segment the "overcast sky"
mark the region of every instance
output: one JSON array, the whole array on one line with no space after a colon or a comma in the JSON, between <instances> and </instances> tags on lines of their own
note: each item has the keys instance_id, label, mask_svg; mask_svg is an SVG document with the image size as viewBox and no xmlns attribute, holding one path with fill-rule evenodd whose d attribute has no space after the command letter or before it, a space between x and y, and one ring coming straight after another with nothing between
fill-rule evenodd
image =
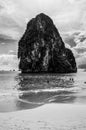
<instances>
[{"instance_id":1,"label":"overcast sky","mask_svg":"<svg viewBox=\"0 0 86 130\"><path fill-rule=\"evenodd\" d=\"M18 47L18 41L24 32L27 23L30 19L34 17L38 14L40 13L44 13L50 16L53 20L63 38L63 34L79 31L83 32L84 31L86 32L86 0L0 0L0 69L4 68L6 69L14 67L14 60L16 64L15 66L17 66L17 57L15 61L15 52L17 51ZM81 35L77 36L75 40L76 40L74 44L76 44L75 48L71 48L75 51L75 55L76 53L78 58L79 55L81 58L81 56L85 57L84 61L86 61L86 52L85 52L86 46L86 39L83 43L83 45L80 41L80 37L83 37L83 34L86 38L86 33L83 33ZM79 54L79 53L81 51L85 53L82 54ZM84 46L82 49L82 45ZM81 61L82 58L79 60ZM77 53L78 51L78 55ZM84 47L84 50L83 49ZM83 50L80 50L81 49Z\"/></svg>"},{"instance_id":2,"label":"overcast sky","mask_svg":"<svg viewBox=\"0 0 86 130\"><path fill-rule=\"evenodd\" d=\"M12 35L15 38L19 36L17 35L21 35L21 30L24 30L27 22L28 21L33 17L39 13L43 12L49 15L54 21L54 22L61 32L62 31L70 31L72 29L84 29L85 25L86 17L86 0L0 0L0 32L3 33L8 33L8 35Z\"/></svg>"}]
</instances>

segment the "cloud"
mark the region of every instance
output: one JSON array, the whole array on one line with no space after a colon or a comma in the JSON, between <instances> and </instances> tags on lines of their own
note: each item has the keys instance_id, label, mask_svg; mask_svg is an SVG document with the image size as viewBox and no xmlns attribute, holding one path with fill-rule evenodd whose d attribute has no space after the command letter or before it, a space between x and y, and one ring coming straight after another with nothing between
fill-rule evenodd
<instances>
[{"instance_id":1,"label":"cloud","mask_svg":"<svg viewBox=\"0 0 86 130\"><path fill-rule=\"evenodd\" d=\"M86 69L86 32L84 31L78 31L80 32L76 31L78 32L72 32L68 34L68 32L64 37L64 41L68 42L65 44L69 44L70 48L73 52L76 59L77 64L79 68L81 68ZM73 41L74 44L72 44L72 41ZM72 37L72 40L71 39Z\"/></svg>"},{"instance_id":2,"label":"cloud","mask_svg":"<svg viewBox=\"0 0 86 130\"><path fill-rule=\"evenodd\" d=\"M53 20L58 29L61 34L64 41L66 45L66 47L70 48L73 52L79 65L83 62L83 65L85 60L86 42L86 32L85 34L86 28L85 29L86 25L86 0L0 0L0 43L0 54L2 54L6 52L7 55L0 55L1 62L0 65L1 69L12 68L10 69L15 68L16 65L17 65L17 61L14 54L16 52L13 48L17 49L17 42L23 34L26 27L26 23L32 18L39 13L43 12L50 16Z\"/></svg>"},{"instance_id":3,"label":"cloud","mask_svg":"<svg viewBox=\"0 0 86 130\"><path fill-rule=\"evenodd\" d=\"M15 37L12 37L4 34L0 34L0 54L9 54L10 50L13 50L15 52L13 54L17 53L18 44L18 40L15 39Z\"/></svg>"},{"instance_id":4,"label":"cloud","mask_svg":"<svg viewBox=\"0 0 86 130\"><path fill-rule=\"evenodd\" d=\"M17 55L15 51L13 50L9 50L8 54L11 55L15 55L16 56Z\"/></svg>"},{"instance_id":5,"label":"cloud","mask_svg":"<svg viewBox=\"0 0 86 130\"><path fill-rule=\"evenodd\" d=\"M10 54L12 55L9 54L7 55L0 55L0 70L18 70L18 60L16 56L17 55L14 55Z\"/></svg>"},{"instance_id":6,"label":"cloud","mask_svg":"<svg viewBox=\"0 0 86 130\"><path fill-rule=\"evenodd\" d=\"M77 60L78 67L82 69L86 69L86 52L84 52L84 53L80 55L80 56Z\"/></svg>"},{"instance_id":7,"label":"cloud","mask_svg":"<svg viewBox=\"0 0 86 130\"><path fill-rule=\"evenodd\" d=\"M83 53L84 55L86 51L86 32L85 31L81 31L81 32L73 34L75 43L76 43L76 47L75 45L73 48L76 52L82 56L83 55L84 57ZM76 34L78 35L75 35Z\"/></svg>"},{"instance_id":8,"label":"cloud","mask_svg":"<svg viewBox=\"0 0 86 130\"><path fill-rule=\"evenodd\" d=\"M71 48L76 46L76 44L74 36L69 34L65 34L61 37L63 37L63 41L69 45L70 45Z\"/></svg>"},{"instance_id":9,"label":"cloud","mask_svg":"<svg viewBox=\"0 0 86 130\"><path fill-rule=\"evenodd\" d=\"M76 0L69 0L69 1L72 5L75 1Z\"/></svg>"},{"instance_id":10,"label":"cloud","mask_svg":"<svg viewBox=\"0 0 86 130\"><path fill-rule=\"evenodd\" d=\"M70 32L69 34L69 32L65 34L63 34L63 38L64 42L68 43L71 47L71 48L75 48L77 51L77 49L81 49L85 50L86 48L86 32L84 31L73 31L75 32Z\"/></svg>"},{"instance_id":11,"label":"cloud","mask_svg":"<svg viewBox=\"0 0 86 130\"><path fill-rule=\"evenodd\" d=\"M86 10L84 6L85 2L86 4L85 0L79 1L81 2L76 2L76 0L8 0L0 0L1 6L3 6L3 8L1 12L0 11L1 19L7 19L6 20L7 22L4 21L4 22L5 23L1 22L4 27L3 23L5 26L16 28L19 28L20 30L18 30L16 31L20 31L20 35L21 33L21 32L20 29L23 32L25 28L26 24L25 22L29 21L30 19L39 13L43 12L47 14L51 17L52 17L55 22L55 23L60 30L62 31L66 30L67 32L69 28L70 31L73 27L73 29L77 29L81 28L82 25L80 24L84 24L82 22L84 16L81 15L86 11Z\"/></svg>"},{"instance_id":12,"label":"cloud","mask_svg":"<svg viewBox=\"0 0 86 130\"><path fill-rule=\"evenodd\" d=\"M3 8L4 7L0 5L0 12Z\"/></svg>"},{"instance_id":13,"label":"cloud","mask_svg":"<svg viewBox=\"0 0 86 130\"><path fill-rule=\"evenodd\" d=\"M14 17L17 16L16 10L17 11L14 2L13 4L13 0L12 1L10 0L9 1L5 0L1 1L3 0L0 0L0 8L1 6L0 11L0 33L5 34L9 36L14 36L16 40L17 38L18 40L19 35L20 36L22 28L21 24L18 22L18 18Z\"/></svg>"},{"instance_id":14,"label":"cloud","mask_svg":"<svg viewBox=\"0 0 86 130\"><path fill-rule=\"evenodd\" d=\"M0 41L1 45L3 42L3 44L8 43L15 43L17 41L15 39L10 36L4 34L0 34Z\"/></svg>"},{"instance_id":15,"label":"cloud","mask_svg":"<svg viewBox=\"0 0 86 130\"><path fill-rule=\"evenodd\" d=\"M0 32L3 34L8 34L9 36L13 36L16 38L14 39L19 39L22 35L23 34L26 27L26 22L27 22L32 18L39 13L43 12L49 15L53 20L55 24L61 33L64 32L68 32L68 31L84 29L84 28L86 24L84 21L86 21L86 1L84 0L0 0L0 8L1 6L0 15Z\"/></svg>"}]
</instances>

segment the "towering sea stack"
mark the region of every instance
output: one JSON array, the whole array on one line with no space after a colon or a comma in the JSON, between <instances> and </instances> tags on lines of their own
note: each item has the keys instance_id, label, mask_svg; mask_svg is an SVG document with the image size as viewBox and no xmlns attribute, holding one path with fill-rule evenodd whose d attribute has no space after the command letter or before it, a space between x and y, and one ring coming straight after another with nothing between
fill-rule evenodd
<instances>
[{"instance_id":1,"label":"towering sea stack","mask_svg":"<svg viewBox=\"0 0 86 130\"><path fill-rule=\"evenodd\" d=\"M42 13L38 15L34 18L28 22L26 30L24 34L20 40L19 42L18 51L18 58L20 59L19 68L20 69L22 73L40 73L44 72L51 73L70 73L77 72L77 69L75 59L73 55L72 51L66 48L65 49L65 45L58 31L50 17Z\"/></svg>"}]
</instances>

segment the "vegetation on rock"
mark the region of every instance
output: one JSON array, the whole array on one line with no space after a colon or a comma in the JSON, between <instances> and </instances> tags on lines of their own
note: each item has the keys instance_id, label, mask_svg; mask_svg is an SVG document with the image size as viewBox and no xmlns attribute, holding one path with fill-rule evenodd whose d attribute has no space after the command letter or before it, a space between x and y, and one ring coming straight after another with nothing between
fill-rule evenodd
<instances>
[{"instance_id":1,"label":"vegetation on rock","mask_svg":"<svg viewBox=\"0 0 86 130\"><path fill-rule=\"evenodd\" d=\"M66 48L65 49L65 45L58 31L50 17L42 13L38 15L34 18L28 22L26 30L23 36L22 37L19 42L18 49L18 58L20 59L19 68L23 73L31 73L29 72L38 73L44 72L51 73L68 73L77 72L76 62L74 57L72 51Z\"/></svg>"}]
</instances>

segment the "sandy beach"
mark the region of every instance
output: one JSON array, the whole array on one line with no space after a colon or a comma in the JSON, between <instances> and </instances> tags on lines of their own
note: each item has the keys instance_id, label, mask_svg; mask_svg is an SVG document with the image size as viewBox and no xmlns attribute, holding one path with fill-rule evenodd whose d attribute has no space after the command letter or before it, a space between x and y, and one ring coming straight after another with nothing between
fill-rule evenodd
<instances>
[{"instance_id":1,"label":"sandy beach","mask_svg":"<svg viewBox=\"0 0 86 130\"><path fill-rule=\"evenodd\" d=\"M46 104L46 105L39 107L35 109L25 110L13 112L7 113L0 113L0 130L86 130L86 105L76 104Z\"/></svg>"},{"instance_id":2,"label":"sandy beach","mask_svg":"<svg viewBox=\"0 0 86 130\"><path fill-rule=\"evenodd\" d=\"M0 130L86 130L86 84L84 83L86 80L85 81L86 73L84 72L79 72L78 74L64 75L33 75L35 76L29 75L19 75L15 73L11 73L3 72L5 73L1 73L1 77L0 84L1 84L0 89ZM73 78L74 82L70 82L69 78ZM46 83L48 79L49 83Z\"/></svg>"}]
</instances>

